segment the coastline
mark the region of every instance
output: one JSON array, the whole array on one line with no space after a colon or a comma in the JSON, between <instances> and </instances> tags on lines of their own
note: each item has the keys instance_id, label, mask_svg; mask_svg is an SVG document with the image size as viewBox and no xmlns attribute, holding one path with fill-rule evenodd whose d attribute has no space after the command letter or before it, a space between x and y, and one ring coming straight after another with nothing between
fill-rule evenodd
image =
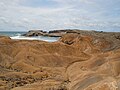
<instances>
[{"instance_id":1,"label":"coastline","mask_svg":"<svg viewBox=\"0 0 120 90\"><path fill-rule=\"evenodd\" d=\"M115 89L118 87L117 89L120 90L119 85L120 81L119 76L120 72L119 67L120 69L120 63L119 59L120 55L120 33L109 33L105 32L87 31L76 31L71 33L71 30L68 34L68 32L64 34L60 37L58 41L54 42L49 42L38 40L15 40L5 36L0 36L0 62L1 60L0 67L0 85L1 83L0 89L7 90L5 89L12 90L45 90L49 89L60 90L81 90L85 89L86 90L95 89L102 90L106 90L106 88L111 90L111 87ZM117 82L116 87L110 85L114 82ZM58 36L58 31L57 34Z\"/></svg>"}]
</instances>

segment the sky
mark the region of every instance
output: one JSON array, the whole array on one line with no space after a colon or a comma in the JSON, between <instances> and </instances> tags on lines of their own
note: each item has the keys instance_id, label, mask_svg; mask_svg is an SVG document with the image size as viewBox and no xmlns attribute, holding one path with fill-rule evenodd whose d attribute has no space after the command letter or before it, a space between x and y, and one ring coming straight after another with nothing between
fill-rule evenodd
<instances>
[{"instance_id":1,"label":"sky","mask_svg":"<svg viewBox=\"0 0 120 90\"><path fill-rule=\"evenodd\" d=\"M0 31L23 31L27 31L33 29L40 29L48 31L48 30L65 29L75 29L90 30L109 31L120 31L120 0L0 0Z\"/></svg>"}]
</instances>

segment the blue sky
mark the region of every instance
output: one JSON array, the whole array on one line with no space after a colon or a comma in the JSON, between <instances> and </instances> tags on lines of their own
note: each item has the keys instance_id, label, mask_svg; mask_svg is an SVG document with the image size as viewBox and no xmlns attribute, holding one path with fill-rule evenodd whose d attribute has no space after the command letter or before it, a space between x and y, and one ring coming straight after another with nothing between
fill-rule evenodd
<instances>
[{"instance_id":1,"label":"blue sky","mask_svg":"<svg viewBox=\"0 0 120 90\"><path fill-rule=\"evenodd\" d=\"M49 30L56 29L80 29L91 30L116 31L120 31L120 0L0 0L0 30L3 31L11 30L12 31L22 30L37 29Z\"/></svg>"}]
</instances>

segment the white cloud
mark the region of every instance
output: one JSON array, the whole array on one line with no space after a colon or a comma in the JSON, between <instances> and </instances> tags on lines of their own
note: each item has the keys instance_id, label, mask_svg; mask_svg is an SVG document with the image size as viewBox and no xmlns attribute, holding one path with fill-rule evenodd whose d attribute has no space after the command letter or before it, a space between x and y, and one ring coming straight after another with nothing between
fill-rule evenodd
<instances>
[{"instance_id":1,"label":"white cloud","mask_svg":"<svg viewBox=\"0 0 120 90\"><path fill-rule=\"evenodd\" d=\"M93 0L52 0L53 1L64 4L63 3L65 4L65 3L76 3L77 4L77 3L86 3L86 4L91 4L94 3ZM51 1L51 0L48 0ZM76 3L76 2L78 2Z\"/></svg>"},{"instance_id":2,"label":"white cloud","mask_svg":"<svg viewBox=\"0 0 120 90\"><path fill-rule=\"evenodd\" d=\"M103 11L100 7L99 9L98 2L96 5L95 0L48 0L55 2L59 4L59 6L55 8L43 7L29 7L24 5L24 6L21 4L26 2L29 3L29 0L12 0L12 3L11 0L0 0L0 29L2 26L2 30L4 28L5 30L10 29L19 29L17 28L28 29L37 28L49 30L50 29L69 28L76 28L95 29L101 29L105 28L116 27L120 28L120 24L118 20L117 19L120 19L120 17L116 17L116 21L111 23L109 20L113 20L114 21L113 18L106 19L107 16L104 16L104 13L106 13L106 10ZM119 10L119 9L117 6L117 10ZM34 3L34 0L33 1Z\"/></svg>"}]
</instances>

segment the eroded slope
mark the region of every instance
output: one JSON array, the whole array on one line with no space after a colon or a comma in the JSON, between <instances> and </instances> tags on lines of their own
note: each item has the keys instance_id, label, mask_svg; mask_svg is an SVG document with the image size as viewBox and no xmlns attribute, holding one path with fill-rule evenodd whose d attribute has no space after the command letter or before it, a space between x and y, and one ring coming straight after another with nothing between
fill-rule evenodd
<instances>
[{"instance_id":1,"label":"eroded slope","mask_svg":"<svg viewBox=\"0 0 120 90\"><path fill-rule=\"evenodd\" d=\"M99 33L95 32L89 33L82 32L80 33L69 33L62 36L58 42L48 43L49 42L39 41L15 40L12 40L8 37L0 37L0 90L120 90L120 80L119 76L120 72L120 47L119 49L120 44L119 33Z\"/></svg>"}]
</instances>

